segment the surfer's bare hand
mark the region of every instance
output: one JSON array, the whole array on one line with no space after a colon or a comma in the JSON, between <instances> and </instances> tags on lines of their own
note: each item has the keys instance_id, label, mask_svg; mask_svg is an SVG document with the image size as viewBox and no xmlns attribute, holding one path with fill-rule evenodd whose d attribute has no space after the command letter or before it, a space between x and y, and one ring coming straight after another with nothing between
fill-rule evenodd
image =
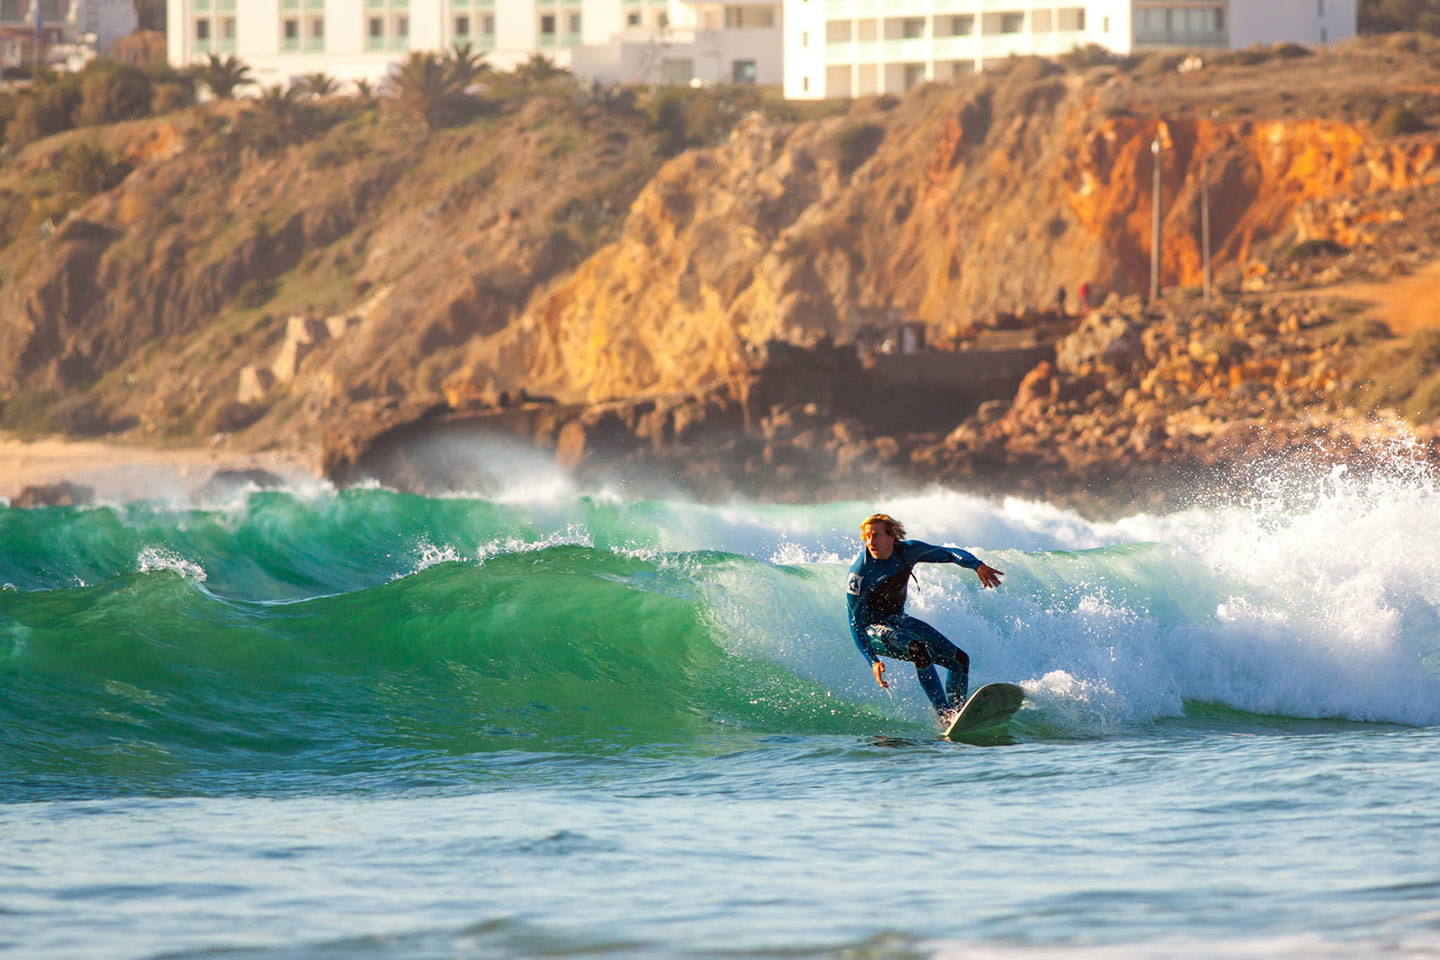
<instances>
[{"instance_id":1,"label":"surfer's bare hand","mask_svg":"<svg viewBox=\"0 0 1440 960\"><path fill-rule=\"evenodd\" d=\"M872 666L872 671L876 681L882 688L888 689L888 684L883 678L883 674L885 670L885 665L881 662L877 661Z\"/></svg>"},{"instance_id":2,"label":"surfer's bare hand","mask_svg":"<svg viewBox=\"0 0 1440 960\"><path fill-rule=\"evenodd\" d=\"M998 588L1001 584L1000 577L1004 575L1003 572L996 569L982 563L976 568L976 572L979 578L983 588Z\"/></svg>"}]
</instances>

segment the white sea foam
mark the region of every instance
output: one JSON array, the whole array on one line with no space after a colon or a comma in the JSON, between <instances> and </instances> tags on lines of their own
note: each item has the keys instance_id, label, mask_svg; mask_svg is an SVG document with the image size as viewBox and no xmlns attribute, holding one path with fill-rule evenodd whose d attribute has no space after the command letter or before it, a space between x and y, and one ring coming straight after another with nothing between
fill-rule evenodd
<instances>
[{"instance_id":1,"label":"white sea foam","mask_svg":"<svg viewBox=\"0 0 1440 960\"><path fill-rule=\"evenodd\" d=\"M172 551L161 547L150 547L141 551L137 559L138 570L142 573L149 573L159 571L168 571L198 582L204 583L208 576L203 566Z\"/></svg>"},{"instance_id":2,"label":"white sea foam","mask_svg":"<svg viewBox=\"0 0 1440 960\"><path fill-rule=\"evenodd\" d=\"M1025 685L1032 709L1045 723L1082 734L1103 733L1121 725L1183 714L1186 703L1214 703L1257 714L1427 724L1440 723L1440 539L1434 534L1440 491L1429 473L1404 457L1391 468L1362 476L1346 472L1261 478L1252 502L1158 517L1138 516L1111 523L1094 523L1052 506L1012 501L996 504L959 494L937 493L886 504L925 540L966 544L1009 574L1001 591L980 591L971 573L950 566L921 565L908 611L932 623L971 654L972 684L1005 678ZM848 633L843 586L847 552L836 551L834 525L824 508L800 508L767 529L785 531L780 545L752 555L811 574L801 582L761 565L735 564L709 570L705 592L720 637L735 653L768 658L847 697L883 701ZM901 685L903 711L923 718L929 709L909 679ZM751 537L766 514L759 509L746 513ZM889 677L908 676L910 667L895 663ZM809 537L796 519L814 523Z\"/></svg>"},{"instance_id":3,"label":"white sea foam","mask_svg":"<svg viewBox=\"0 0 1440 960\"><path fill-rule=\"evenodd\" d=\"M493 540L476 547L476 559L480 563L497 556L534 552L561 546L580 546L590 548L594 548L594 539L584 527L569 523L563 531L558 531L536 539L528 539L521 537L509 537Z\"/></svg>"}]
</instances>

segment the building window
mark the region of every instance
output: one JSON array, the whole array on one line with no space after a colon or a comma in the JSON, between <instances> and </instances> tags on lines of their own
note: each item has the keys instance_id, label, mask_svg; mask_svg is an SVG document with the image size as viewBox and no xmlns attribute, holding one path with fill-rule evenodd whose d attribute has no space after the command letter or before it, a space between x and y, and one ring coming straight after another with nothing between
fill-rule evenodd
<instances>
[{"instance_id":1,"label":"building window","mask_svg":"<svg viewBox=\"0 0 1440 960\"><path fill-rule=\"evenodd\" d=\"M383 19L372 16L368 23L368 35L370 39L375 40L382 39L384 35Z\"/></svg>"},{"instance_id":2,"label":"building window","mask_svg":"<svg viewBox=\"0 0 1440 960\"><path fill-rule=\"evenodd\" d=\"M454 31L457 36L464 37L469 36L470 32L470 18L467 16L460 16L455 18L455 26Z\"/></svg>"},{"instance_id":3,"label":"building window","mask_svg":"<svg viewBox=\"0 0 1440 960\"><path fill-rule=\"evenodd\" d=\"M662 12L657 15L657 27L662 30L668 29L669 23L668 13Z\"/></svg>"},{"instance_id":4,"label":"building window","mask_svg":"<svg viewBox=\"0 0 1440 960\"><path fill-rule=\"evenodd\" d=\"M299 24L298 20L292 19L285 19L283 26L283 30L284 38L288 41L299 40Z\"/></svg>"},{"instance_id":5,"label":"building window","mask_svg":"<svg viewBox=\"0 0 1440 960\"><path fill-rule=\"evenodd\" d=\"M641 14L634 12L627 14L627 26L632 27L639 27L641 24Z\"/></svg>"},{"instance_id":6,"label":"building window","mask_svg":"<svg viewBox=\"0 0 1440 960\"><path fill-rule=\"evenodd\" d=\"M754 84L758 82L758 72L756 60L737 60L732 62L732 82L736 84Z\"/></svg>"},{"instance_id":7,"label":"building window","mask_svg":"<svg viewBox=\"0 0 1440 960\"><path fill-rule=\"evenodd\" d=\"M494 15L488 15L484 18L482 35L493 36L494 32Z\"/></svg>"},{"instance_id":8,"label":"building window","mask_svg":"<svg viewBox=\"0 0 1440 960\"><path fill-rule=\"evenodd\" d=\"M409 23L408 16L401 16L396 19L396 36L402 39L408 38L409 30Z\"/></svg>"},{"instance_id":9,"label":"building window","mask_svg":"<svg viewBox=\"0 0 1440 960\"><path fill-rule=\"evenodd\" d=\"M802 78L802 92L809 92L809 79L807 75Z\"/></svg>"},{"instance_id":10,"label":"building window","mask_svg":"<svg viewBox=\"0 0 1440 960\"><path fill-rule=\"evenodd\" d=\"M1102 17L1102 32L1107 34L1110 30L1110 20L1109 16Z\"/></svg>"},{"instance_id":11,"label":"building window","mask_svg":"<svg viewBox=\"0 0 1440 960\"><path fill-rule=\"evenodd\" d=\"M569 31L572 35L581 33L582 18L580 14L571 14L569 18Z\"/></svg>"},{"instance_id":12,"label":"building window","mask_svg":"<svg viewBox=\"0 0 1440 960\"><path fill-rule=\"evenodd\" d=\"M971 36L974 32L974 16L959 16L952 18L952 35L957 36Z\"/></svg>"},{"instance_id":13,"label":"building window","mask_svg":"<svg viewBox=\"0 0 1440 960\"><path fill-rule=\"evenodd\" d=\"M925 35L925 21L922 19L906 19L902 25L902 34L903 38L910 39L923 38Z\"/></svg>"},{"instance_id":14,"label":"building window","mask_svg":"<svg viewBox=\"0 0 1440 960\"><path fill-rule=\"evenodd\" d=\"M208 19L196 20L195 40L200 41L209 41L211 34L211 25Z\"/></svg>"},{"instance_id":15,"label":"building window","mask_svg":"<svg viewBox=\"0 0 1440 960\"><path fill-rule=\"evenodd\" d=\"M1025 15L1022 13L1006 13L1001 15L1000 33L1005 34L1014 34L1023 32Z\"/></svg>"},{"instance_id":16,"label":"building window","mask_svg":"<svg viewBox=\"0 0 1440 960\"><path fill-rule=\"evenodd\" d=\"M540 25L540 31L542 35L554 36L556 29L556 17L548 14L541 17Z\"/></svg>"},{"instance_id":17,"label":"building window","mask_svg":"<svg viewBox=\"0 0 1440 960\"><path fill-rule=\"evenodd\" d=\"M1086 29L1086 12L1085 8L1079 8L1077 12L1078 14L1078 21L1076 29L1082 31Z\"/></svg>"},{"instance_id":18,"label":"building window","mask_svg":"<svg viewBox=\"0 0 1440 960\"><path fill-rule=\"evenodd\" d=\"M236 20L233 18L225 18L220 21L221 26L220 31L221 38L227 41L232 41L236 39Z\"/></svg>"}]
</instances>

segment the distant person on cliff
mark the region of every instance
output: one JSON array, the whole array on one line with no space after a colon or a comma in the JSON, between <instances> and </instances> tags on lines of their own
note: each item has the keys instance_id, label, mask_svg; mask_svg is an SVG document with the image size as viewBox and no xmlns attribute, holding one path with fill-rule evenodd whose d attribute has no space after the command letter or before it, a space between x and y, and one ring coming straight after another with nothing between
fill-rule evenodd
<instances>
[{"instance_id":1,"label":"distant person on cliff","mask_svg":"<svg viewBox=\"0 0 1440 960\"><path fill-rule=\"evenodd\" d=\"M909 578L916 563L953 563L975 570L984 588L998 588L1002 574L963 549L937 546L906 539L903 525L887 514L877 513L867 518L860 527L865 547L852 565L846 586L851 633L859 651L869 661L876 683L888 690L881 656L914 663L920 684L944 723L968 698L969 656L930 625L904 613ZM948 675L943 689L934 664L945 667Z\"/></svg>"},{"instance_id":2,"label":"distant person on cliff","mask_svg":"<svg viewBox=\"0 0 1440 960\"><path fill-rule=\"evenodd\" d=\"M1079 287L1078 292L1078 302L1079 310L1082 315L1088 313L1090 306L1089 302L1090 296L1090 285L1086 282L1082 282Z\"/></svg>"},{"instance_id":3,"label":"distant person on cliff","mask_svg":"<svg viewBox=\"0 0 1440 960\"><path fill-rule=\"evenodd\" d=\"M1067 291L1065 285L1058 286L1056 302L1056 313L1062 317L1067 315L1066 305L1067 297Z\"/></svg>"}]
</instances>

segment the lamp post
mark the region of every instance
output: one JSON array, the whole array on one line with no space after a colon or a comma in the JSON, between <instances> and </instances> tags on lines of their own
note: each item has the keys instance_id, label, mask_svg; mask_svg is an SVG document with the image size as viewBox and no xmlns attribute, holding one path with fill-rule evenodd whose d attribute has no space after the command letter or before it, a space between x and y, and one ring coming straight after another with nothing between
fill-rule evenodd
<instances>
[{"instance_id":1,"label":"lamp post","mask_svg":"<svg viewBox=\"0 0 1440 960\"><path fill-rule=\"evenodd\" d=\"M1158 135L1150 145L1154 160L1153 167L1152 234L1150 299L1155 301L1159 294L1159 273L1161 230L1161 142Z\"/></svg>"},{"instance_id":2,"label":"lamp post","mask_svg":"<svg viewBox=\"0 0 1440 960\"><path fill-rule=\"evenodd\" d=\"M1208 183L1209 179L1209 161L1207 156L1202 163L1201 201L1202 205L1201 218L1202 236L1203 286L1203 302L1207 307L1211 301L1212 286L1211 267L1210 216Z\"/></svg>"}]
</instances>

